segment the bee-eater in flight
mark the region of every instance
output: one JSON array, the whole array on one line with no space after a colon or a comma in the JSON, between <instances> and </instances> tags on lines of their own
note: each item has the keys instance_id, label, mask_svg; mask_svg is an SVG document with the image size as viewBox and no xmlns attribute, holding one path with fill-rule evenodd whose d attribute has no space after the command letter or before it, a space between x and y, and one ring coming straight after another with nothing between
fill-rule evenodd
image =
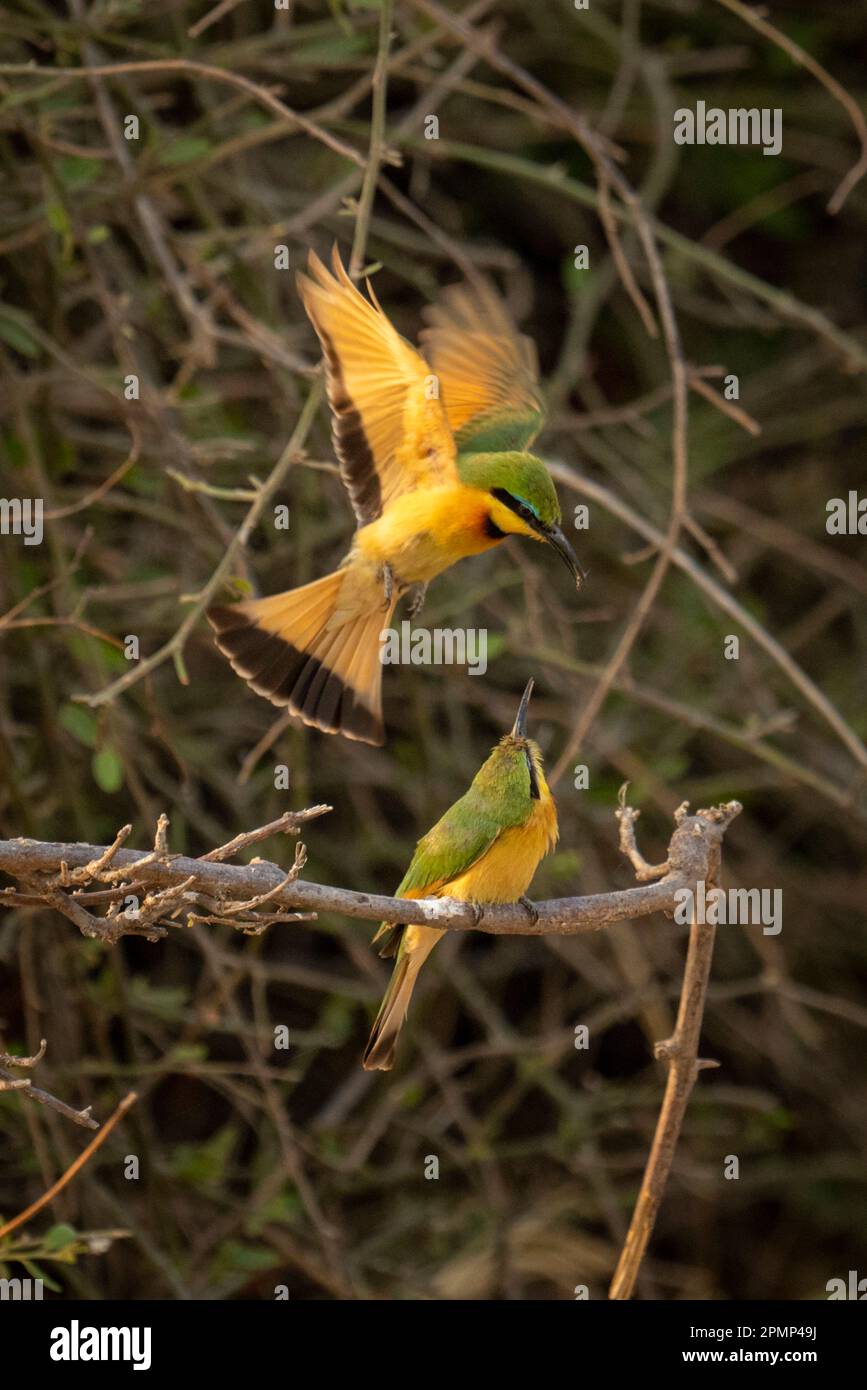
<instances>
[{"instance_id":1,"label":"bee-eater in flight","mask_svg":"<svg viewBox=\"0 0 867 1390\"><path fill-rule=\"evenodd\" d=\"M584 576L560 525L560 507L547 467L527 450L542 425L534 346L517 331L492 288L451 287L439 305L430 309L422 339L428 362L395 331L368 285L370 301L353 285L334 247L332 273L311 251L306 274L297 275L299 292L323 348L335 450L359 526L349 552L335 573L293 590L208 611L219 648L251 688L318 729L371 743L383 742L380 639L402 594L413 588L419 600L428 582L461 558L490 550L511 533L546 542L566 561L579 587Z\"/></svg>"},{"instance_id":2,"label":"bee-eater in flight","mask_svg":"<svg viewBox=\"0 0 867 1390\"><path fill-rule=\"evenodd\" d=\"M409 868L395 896L405 898L441 897L467 901L481 908L484 904L522 902L533 911L525 896L540 860L555 846L558 836L557 810L543 772L540 748L526 733L526 717L533 681L526 686L512 730L501 739L477 774L468 790L418 843ZM363 1056L365 1070L389 1070L393 1063L396 1043L420 968L445 931L431 926L382 924L373 940L383 942L379 955L396 958L393 973Z\"/></svg>"}]
</instances>

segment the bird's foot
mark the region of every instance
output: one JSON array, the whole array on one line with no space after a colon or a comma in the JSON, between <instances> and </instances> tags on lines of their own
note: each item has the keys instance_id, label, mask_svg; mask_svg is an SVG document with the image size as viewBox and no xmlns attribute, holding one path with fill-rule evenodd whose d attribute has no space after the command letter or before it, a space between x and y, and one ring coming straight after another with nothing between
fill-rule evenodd
<instances>
[{"instance_id":1,"label":"bird's foot","mask_svg":"<svg viewBox=\"0 0 867 1390\"><path fill-rule=\"evenodd\" d=\"M381 567L380 574L383 583L384 593L384 601L383 606L386 611L391 607L394 591L394 574L392 568L388 563L384 563Z\"/></svg>"},{"instance_id":2,"label":"bird's foot","mask_svg":"<svg viewBox=\"0 0 867 1390\"><path fill-rule=\"evenodd\" d=\"M473 922L475 927L478 927L484 916L484 906L476 902L471 902L469 905L473 915Z\"/></svg>"},{"instance_id":3,"label":"bird's foot","mask_svg":"<svg viewBox=\"0 0 867 1390\"><path fill-rule=\"evenodd\" d=\"M538 923L539 917L538 911L533 903L526 895L522 895L518 901L528 914L532 925L534 926Z\"/></svg>"},{"instance_id":4,"label":"bird's foot","mask_svg":"<svg viewBox=\"0 0 867 1390\"><path fill-rule=\"evenodd\" d=\"M411 619L415 618L424 606L428 585L427 581L413 586L414 592L407 610L408 617Z\"/></svg>"}]
</instances>

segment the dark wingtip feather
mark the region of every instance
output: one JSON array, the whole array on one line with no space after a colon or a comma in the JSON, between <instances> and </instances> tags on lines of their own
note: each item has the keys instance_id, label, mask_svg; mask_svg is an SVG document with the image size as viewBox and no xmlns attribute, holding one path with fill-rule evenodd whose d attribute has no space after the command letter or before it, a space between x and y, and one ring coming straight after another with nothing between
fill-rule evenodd
<instances>
[{"instance_id":1,"label":"dark wingtip feather","mask_svg":"<svg viewBox=\"0 0 867 1390\"><path fill-rule=\"evenodd\" d=\"M381 717L368 708L342 679L307 652L298 649L277 635L258 627L240 605L224 606L216 605L205 613L214 631L216 646L229 661L234 671L257 693L279 707L286 708L307 725L329 734L338 733L352 740L380 746L384 743L384 730Z\"/></svg>"}]
</instances>

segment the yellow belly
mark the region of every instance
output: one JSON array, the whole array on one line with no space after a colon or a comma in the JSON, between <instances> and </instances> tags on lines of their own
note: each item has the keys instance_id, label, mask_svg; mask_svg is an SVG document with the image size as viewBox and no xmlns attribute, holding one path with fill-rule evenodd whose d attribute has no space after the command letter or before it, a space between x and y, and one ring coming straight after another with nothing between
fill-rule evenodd
<instances>
[{"instance_id":1,"label":"yellow belly","mask_svg":"<svg viewBox=\"0 0 867 1390\"><path fill-rule=\"evenodd\" d=\"M441 886L433 896L474 902L482 904L515 902L527 892L540 861L555 845L558 833L555 803L542 778L540 799L535 803L528 821L522 826L508 829L498 836L491 848L463 874ZM436 928L424 926L409 926L405 929L404 946L409 952L422 949L427 953L444 933Z\"/></svg>"},{"instance_id":2,"label":"yellow belly","mask_svg":"<svg viewBox=\"0 0 867 1390\"><path fill-rule=\"evenodd\" d=\"M463 874L442 887L436 895L481 903L511 903L526 894L540 860L552 847L556 839L556 816L553 800L537 802L530 818L524 826L509 829L499 835L489 851Z\"/></svg>"},{"instance_id":3,"label":"yellow belly","mask_svg":"<svg viewBox=\"0 0 867 1390\"><path fill-rule=\"evenodd\" d=\"M377 566L388 562L400 587L428 582L461 558L483 552L497 543L497 539L485 533L485 524L488 508L488 496L480 490L459 483L405 493L391 502L381 517L361 529L356 536L355 550Z\"/></svg>"}]
</instances>

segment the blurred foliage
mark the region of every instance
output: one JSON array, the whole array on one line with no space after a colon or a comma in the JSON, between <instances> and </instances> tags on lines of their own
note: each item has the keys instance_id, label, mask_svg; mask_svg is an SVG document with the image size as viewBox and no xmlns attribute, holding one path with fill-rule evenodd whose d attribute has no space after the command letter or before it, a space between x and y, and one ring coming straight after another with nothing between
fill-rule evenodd
<instances>
[{"instance_id":1,"label":"blurred foliage","mask_svg":"<svg viewBox=\"0 0 867 1390\"><path fill-rule=\"evenodd\" d=\"M60 513L38 547L0 538L0 835L107 843L127 820L143 846L166 809L173 850L198 854L293 807L327 800L335 811L309 828L307 877L376 892L397 884L417 838L460 793L508 722L528 673L535 674L534 727L552 766L635 606L651 566L642 537L597 501L576 540L591 579L577 602L555 560L514 545L453 570L430 590L424 623L486 627L498 642L485 680L451 669L386 671L387 747L382 751L293 728L233 676L200 623L183 650L188 685L170 660L104 707L76 703L129 670L122 643L135 634L146 658L172 636L242 521L247 504L178 483L241 491L270 475L308 394L318 354L288 273L274 270L274 245L287 244L293 264L351 238L360 171L337 153L219 81L175 70L92 81L0 75L0 343L2 496L42 497ZM625 1231L653 1130L664 1078L651 1046L671 1030L684 957L684 930L657 918L585 938L445 940L428 964L394 1074L364 1074L359 1054L387 976L363 923L324 918L251 940L208 928L106 950L54 915L12 910L0 917L0 1037L8 1050L50 1042L37 1082L103 1118L132 1084L143 1099L8 1259L44 1266L66 1296L266 1298L282 1283L293 1297L570 1297L579 1282L602 1297ZM627 778L650 858L667 844L673 807L738 796L746 805L725 846L728 883L783 889L784 931L720 930L702 1049L722 1064L696 1088L641 1292L645 1297L823 1298L826 1280L867 1262L863 768L778 664L686 574L673 570L579 757L591 770L587 792L560 778L561 849L538 872L536 898L628 885L611 811ZM818 83L720 7L686 0L538 4L450 5L497 32L500 48L616 140L648 208L686 240L663 254L688 362L738 373L741 406L763 425L755 438L693 394L690 423L690 508L737 572L731 592L864 736L867 635L863 538L826 535L826 500L863 485L864 380L825 337L749 286L783 289L865 344L865 186L832 219L825 203L857 153L847 115ZM672 483L668 363L621 288L593 207L589 160L526 97L408 0L398 0L388 91L388 138L404 162L386 165L368 236L377 294L404 334L415 336L422 305L469 263L495 276L538 348L553 409L539 447L664 528ZM13 0L0 19L0 63L47 66L183 57L246 76L360 151L367 147L377 3L240 0L205 26L212 3ZM321 411L304 456L273 500L291 507L290 537L265 521L234 568L232 584L268 593L322 574L345 552L352 525ZM82 1148L81 1135L58 1115L0 1094L0 1209L10 1215L38 1196ZM695 101L783 108L783 153L673 146L672 111ZM774 4L773 19L824 63L863 105L863 5L820 6ZM683 546L726 589L705 551L689 536ZM117 135L129 112L141 117L137 143ZM573 246L589 245L591 270L573 271ZM75 1231L129 1233L94 1247ZM573 1047L576 1024L590 1025L590 1052ZM741 635L740 660L722 658L729 633ZM124 1179L123 1157L139 1155L141 1178ZM650 293L633 233L624 245ZM722 1178L729 1153L740 1156L740 1180ZM123 397L129 373L142 381L140 402ZM439 114L440 140L422 137L429 113ZM439 1156L439 1181L424 1179L425 1156ZM278 764L290 768L290 792L274 788ZM274 1051L276 1026L286 1025L291 1047ZM282 840L261 849L289 864ZM560 487L566 516L581 497Z\"/></svg>"}]
</instances>

